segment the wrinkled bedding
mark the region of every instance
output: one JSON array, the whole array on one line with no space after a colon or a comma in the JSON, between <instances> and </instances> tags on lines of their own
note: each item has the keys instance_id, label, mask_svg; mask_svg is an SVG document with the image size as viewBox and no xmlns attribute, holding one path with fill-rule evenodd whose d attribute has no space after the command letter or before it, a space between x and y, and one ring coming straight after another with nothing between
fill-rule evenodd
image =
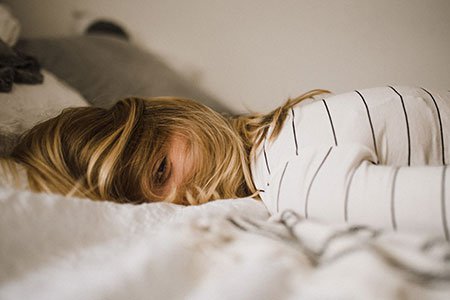
<instances>
[{"instance_id":1,"label":"wrinkled bedding","mask_svg":"<svg viewBox=\"0 0 450 300\"><path fill-rule=\"evenodd\" d=\"M450 245L441 239L428 236L397 234L360 226L328 225L305 219L289 211L270 217L262 202L248 198L221 200L194 207L187 207L165 203L157 203L140 205L124 205L0 188L0 299L450 299Z\"/></svg>"}]
</instances>

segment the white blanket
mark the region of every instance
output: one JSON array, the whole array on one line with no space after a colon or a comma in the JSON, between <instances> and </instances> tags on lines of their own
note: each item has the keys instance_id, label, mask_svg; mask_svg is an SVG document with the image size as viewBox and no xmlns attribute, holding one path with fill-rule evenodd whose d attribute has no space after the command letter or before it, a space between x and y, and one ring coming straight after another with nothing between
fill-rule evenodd
<instances>
[{"instance_id":1,"label":"white blanket","mask_svg":"<svg viewBox=\"0 0 450 300\"><path fill-rule=\"evenodd\" d=\"M370 229L325 225L288 213L268 219L267 210L261 202L251 199L220 200L195 207L186 207L163 203L139 205L123 205L6 189L0 189L0 299L271 299L450 299L450 245L441 240L422 236L410 236L381 232Z\"/></svg>"}]
</instances>

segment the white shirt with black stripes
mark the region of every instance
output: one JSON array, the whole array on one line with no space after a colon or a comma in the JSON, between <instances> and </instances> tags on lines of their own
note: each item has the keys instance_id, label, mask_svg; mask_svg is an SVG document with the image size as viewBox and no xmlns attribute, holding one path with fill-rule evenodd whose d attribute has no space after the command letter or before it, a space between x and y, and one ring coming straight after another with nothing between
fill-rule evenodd
<instances>
[{"instance_id":1,"label":"white shirt with black stripes","mask_svg":"<svg viewBox=\"0 0 450 300\"><path fill-rule=\"evenodd\" d=\"M264 203L273 215L289 208L306 217L331 222L346 222L350 224L360 224L405 231L424 232L442 236L449 240L450 217L450 176L446 167L450 159L450 91L432 91L420 88L398 86L365 89L298 104L289 113L277 138L268 141L271 129L257 151L251 165L254 182Z\"/></svg>"}]
</instances>

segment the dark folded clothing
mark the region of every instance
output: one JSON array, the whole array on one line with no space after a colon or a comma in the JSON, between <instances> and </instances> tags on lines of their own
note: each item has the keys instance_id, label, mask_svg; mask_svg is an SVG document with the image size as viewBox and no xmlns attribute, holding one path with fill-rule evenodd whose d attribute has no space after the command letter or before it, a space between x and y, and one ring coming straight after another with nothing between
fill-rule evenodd
<instances>
[{"instance_id":1,"label":"dark folded clothing","mask_svg":"<svg viewBox=\"0 0 450 300\"><path fill-rule=\"evenodd\" d=\"M14 70L11 68L1 68L0 71L0 92L9 92L11 91L14 79Z\"/></svg>"},{"instance_id":2,"label":"dark folded clothing","mask_svg":"<svg viewBox=\"0 0 450 300\"><path fill-rule=\"evenodd\" d=\"M13 83L34 84L38 84L43 82L43 76L40 70L40 65L36 59L17 50L11 48L0 39L0 92L7 92L11 91Z\"/></svg>"}]
</instances>

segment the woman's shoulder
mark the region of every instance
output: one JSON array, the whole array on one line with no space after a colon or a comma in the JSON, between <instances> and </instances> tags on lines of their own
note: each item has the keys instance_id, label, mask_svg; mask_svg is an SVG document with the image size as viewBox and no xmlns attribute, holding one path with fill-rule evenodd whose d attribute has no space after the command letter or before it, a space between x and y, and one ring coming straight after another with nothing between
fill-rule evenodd
<instances>
[{"instance_id":1,"label":"woman's shoulder","mask_svg":"<svg viewBox=\"0 0 450 300\"><path fill-rule=\"evenodd\" d=\"M339 93L332 93L324 95L323 97L317 98L313 102L317 102L320 98L320 100L325 99L328 101L344 101L349 99L356 98L363 100L370 101L388 99L393 99L412 97L427 97L435 93L437 97L442 94L448 95L449 91L436 89L432 89L421 87L416 86L396 85L391 85L389 86L382 86L367 88L355 89L350 91Z\"/></svg>"},{"instance_id":2,"label":"woman's shoulder","mask_svg":"<svg viewBox=\"0 0 450 300\"><path fill-rule=\"evenodd\" d=\"M399 104L404 105L411 110L418 104L426 103L433 104L433 102L441 102L441 106L446 107L450 105L450 91L447 90L431 89L413 86L398 86L382 86L378 87L357 89L342 93L337 93L323 94L311 99L298 103L293 109L297 114L316 115L321 115L327 113L334 115L341 114L348 117L361 115L368 110L375 110L380 113L384 111L391 112L393 108L397 109Z\"/></svg>"}]
</instances>

